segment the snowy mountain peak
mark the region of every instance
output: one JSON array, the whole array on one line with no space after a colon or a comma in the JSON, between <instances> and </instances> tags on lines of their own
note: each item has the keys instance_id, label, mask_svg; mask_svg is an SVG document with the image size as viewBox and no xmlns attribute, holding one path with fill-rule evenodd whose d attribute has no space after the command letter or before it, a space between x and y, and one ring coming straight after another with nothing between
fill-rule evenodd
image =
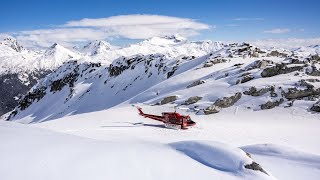
<instances>
[{"instance_id":1,"label":"snowy mountain peak","mask_svg":"<svg viewBox=\"0 0 320 180\"><path fill-rule=\"evenodd\" d=\"M57 43L55 43L47 49L44 54L47 55L51 55L57 53L63 53L65 52L69 54L73 54L73 52L72 52L68 49L62 46Z\"/></svg>"},{"instance_id":2,"label":"snowy mountain peak","mask_svg":"<svg viewBox=\"0 0 320 180\"><path fill-rule=\"evenodd\" d=\"M184 37L178 34L173 35L165 36L162 38L170 40L174 40L176 42L180 42L187 41L187 38Z\"/></svg>"},{"instance_id":3,"label":"snowy mountain peak","mask_svg":"<svg viewBox=\"0 0 320 180\"><path fill-rule=\"evenodd\" d=\"M189 42L187 40L187 39L179 35L166 35L168 36L157 37L153 37L144 41L143 41L139 44L152 45L164 45L181 44Z\"/></svg>"},{"instance_id":4,"label":"snowy mountain peak","mask_svg":"<svg viewBox=\"0 0 320 180\"><path fill-rule=\"evenodd\" d=\"M1 42L0 43L1 44L5 45L11 48L17 52L20 52L24 49L22 45L19 44L15 38L11 37L8 37L6 38Z\"/></svg>"},{"instance_id":5,"label":"snowy mountain peak","mask_svg":"<svg viewBox=\"0 0 320 180\"><path fill-rule=\"evenodd\" d=\"M53 45L46 50L42 56L38 59L40 64L40 68L43 69L54 69L58 67L64 63L65 62L75 58L80 58L80 56L76 53L56 43L53 44Z\"/></svg>"},{"instance_id":6,"label":"snowy mountain peak","mask_svg":"<svg viewBox=\"0 0 320 180\"><path fill-rule=\"evenodd\" d=\"M96 40L92 42L91 42L83 47L81 50L81 52L89 55L94 55L107 51L105 50L109 50L112 49L112 45L109 43L105 41L101 40Z\"/></svg>"}]
</instances>

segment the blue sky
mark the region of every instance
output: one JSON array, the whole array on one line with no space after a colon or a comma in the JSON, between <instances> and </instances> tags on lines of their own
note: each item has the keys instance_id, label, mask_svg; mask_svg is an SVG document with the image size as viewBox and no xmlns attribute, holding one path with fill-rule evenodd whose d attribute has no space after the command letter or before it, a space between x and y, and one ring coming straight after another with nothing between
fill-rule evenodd
<instances>
[{"instance_id":1,"label":"blue sky","mask_svg":"<svg viewBox=\"0 0 320 180\"><path fill-rule=\"evenodd\" d=\"M314 0L289 0L285 1L277 0L234 0L190 1L164 0L160 1L152 0L131 0L123 1L119 0L115 1L91 0L86 1L82 0L40 0L30 0L26 1L8 0L1 1L0 20L0 32L3 36L8 34L16 37L25 43L29 46L45 46L53 41L61 41L65 44L77 43L90 40L96 38L102 38L111 41L116 44L122 43L129 39L131 40L149 38L143 34L158 35L164 33L181 33L187 35L191 39L206 39L228 41L244 41L261 39L294 38L319 38L320 28L319 18L320 16L320 1ZM154 17L149 17L141 16L151 23L155 17L155 28L150 24L141 28L141 34L136 34L139 32L128 32L128 29L140 28L141 22L134 23L136 19L132 19L132 15L159 15ZM162 23L164 19L170 23L177 21L189 24L182 29L171 25L163 29L159 28L157 23ZM72 31L72 36L77 33L81 34L78 39L74 37L68 41L68 37L64 40L57 38L68 28L78 31ZM114 25L114 21L118 21L118 19L108 19L108 18L122 15L127 15L121 19L121 27L117 26L111 28L104 26L97 25L98 22ZM79 23L84 18L91 19L89 26ZM91 33L97 33L95 36L87 37L82 34L86 32ZM41 35L44 33L49 33L47 43ZM74 27L67 24L71 21L79 21ZM42 40L43 44L30 43L38 39ZM61 33L55 37L52 33ZM115 32L119 28L121 33ZM81 29L87 30L82 33ZM96 19L101 20L96 23ZM130 22L130 26L125 25ZM129 28L124 30L124 26ZM99 31L103 30L104 34ZM127 18L126 22L123 18Z\"/></svg>"}]
</instances>

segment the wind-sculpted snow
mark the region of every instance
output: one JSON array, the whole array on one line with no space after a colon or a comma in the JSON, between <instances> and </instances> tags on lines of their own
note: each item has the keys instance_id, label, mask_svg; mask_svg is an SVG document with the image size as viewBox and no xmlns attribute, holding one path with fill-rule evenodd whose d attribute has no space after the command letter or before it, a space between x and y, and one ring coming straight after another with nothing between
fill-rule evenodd
<instances>
[{"instance_id":1,"label":"wind-sculpted snow","mask_svg":"<svg viewBox=\"0 0 320 180\"><path fill-rule=\"evenodd\" d=\"M69 135L17 124L5 122L0 122L1 139L0 150L0 176L4 179L16 180L25 179L29 180L58 179L75 179L79 180L96 179L170 179L173 177L176 179L212 179L216 178L237 180L240 179L250 179L254 180L261 179L275 179L260 172L257 172L243 168L241 163L246 163L251 161L243 151L237 148L231 148L224 144L212 143L208 144L193 142L199 146L187 147L191 150L208 152L207 160L222 167L232 171L231 173L226 172L222 169L212 169L185 155L167 145L155 142L135 141L125 141L121 142L105 141L100 141L87 138ZM219 156L212 155L216 152L220 152ZM174 145L179 149L179 144Z\"/></svg>"},{"instance_id":2,"label":"wind-sculpted snow","mask_svg":"<svg viewBox=\"0 0 320 180\"><path fill-rule=\"evenodd\" d=\"M272 171L274 176L278 177L280 179L318 179L320 172L320 156L318 155L308 153L295 150L295 149L284 146L271 144L260 144L256 145L252 145L241 147L244 151L251 153L253 157L259 161L263 161L265 163L262 165ZM286 172L292 172L290 173L284 173Z\"/></svg>"},{"instance_id":3,"label":"wind-sculpted snow","mask_svg":"<svg viewBox=\"0 0 320 180\"><path fill-rule=\"evenodd\" d=\"M227 145L215 142L208 142L188 141L185 142L179 142L170 144L173 148L179 151L193 159L209 167L223 171L235 173L239 171L243 171L245 165L250 164L254 161L248 157L245 152L237 148L230 147Z\"/></svg>"}]
</instances>

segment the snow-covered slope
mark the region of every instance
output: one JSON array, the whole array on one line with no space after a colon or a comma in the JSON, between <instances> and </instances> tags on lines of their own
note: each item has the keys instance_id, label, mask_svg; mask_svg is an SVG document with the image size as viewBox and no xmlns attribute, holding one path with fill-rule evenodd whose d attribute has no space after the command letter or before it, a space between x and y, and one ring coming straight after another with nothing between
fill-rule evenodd
<instances>
[{"instance_id":1,"label":"snow-covered slope","mask_svg":"<svg viewBox=\"0 0 320 180\"><path fill-rule=\"evenodd\" d=\"M0 174L2 178L11 180L26 179L40 180L45 179L138 179L170 179L173 177L176 179L193 179L197 178L206 179L213 179L218 176L221 179L230 179L234 180L239 179L274 179L273 177L262 172L246 168L246 166L251 165L253 161L244 151L224 144L212 142L181 142L165 145L159 143L139 141L123 142L101 141L95 140L57 133L10 123L0 122L1 139L0 150ZM211 156L219 156L215 161L204 163L197 157L206 159ZM19 173L13 171L18 169Z\"/></svg>"},{"instance_id":2,"label":"snow-covered slope","mask_svg":"<svg viewBox=\"0 0 320 180\"><path fill-rule=\"evenodd\" d=\"M93 63L73 61L65 64L49 76L40 82L25 96L12 114L11 119L23 119L27 122L38 122L62 117L66 115L83 113L101 110L112 107L125 102L130 104L143 103L151 105L160 105L171 103L193 111L198 114L210 114L217 113L228 107L235 106L246 109L261 110L274 108L278 106L282 108L296 106L317 111L317 108L311 108L318 99L320 94L319 71L319 65L316 60L305 57L296 57L294 53L287 51L264 51L248 44L232 44L221 49L198 58L191 56L182 56L171 58L161 54L139 55L128 57L121 57L113 61L110 66Z\"/></svg>"},{"instance_id":3,"label":"snow-covered slope","mask_svg":"<svg viewBox=\"0 0 320 180\"><path fill-rule=\"evenodd\" d=\"M311 45L313 46L301 47L293 50L293 52L294 52L298 55L304 56L315 55L319 55L320 53L320 45Z\"/></svg>"},{"instance_id":4,"label":"snow-covered slope","mask_svg":"<svg viewBox=\"0 0 320 180\"><path fill-rule=\"evenodd\" d=\"M317 180L320 174L319 168L320 164L319 152L320 144L311 137L319 135L319 121L316 114L311 114L302 109L273 109L269 111L254 111L231 108L213 116L192 116L193 120L197 121L197 126L185 131L167 129L159 122L139 117L136 109L127 105L123 105L100 111L64 117L56 120L26 125L20 125L13 122L0 122L0 138L1 142L0 149L0 171L1 177L7 177L11 179L20 179L22 175L27 179L46 179L50 177L61 179L86 179L90 178L101 179L126 179L130 178L149 179L165 179L174 177L176 179L192 179L196 178L207 179L266 179ZM170 110L168 106L153 106L141 105L146 112L156 114ZM252 159L270 175L266 176L262 171L254 171L250 169L254 167ZM315 153L315 155L295 150L288 147ZM52 130L50 131L40 130L33 127ZM189 173L177 173L177 166L180 171ZM235 147L241 147L247 154ZM245 168L243 164L252 164ZM11 170L19 170L20 174ZM182 113L187 113L179 109L177 110ZM281 144L281 146L271 144Z\"/></svg>"}]
</instances>

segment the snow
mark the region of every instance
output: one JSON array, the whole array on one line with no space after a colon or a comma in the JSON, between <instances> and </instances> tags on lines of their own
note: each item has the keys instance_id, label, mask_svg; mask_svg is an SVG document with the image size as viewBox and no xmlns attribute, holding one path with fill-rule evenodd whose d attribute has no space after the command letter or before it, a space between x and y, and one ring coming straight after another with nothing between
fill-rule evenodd
<instances>
[{"instance_id":1,"label":"snow","mask_svg":"<svg viewBox=\"0 0 320 180\"><path fill-rule=\"evenodd\" d=\"M236 172L243 169L244 165L250 164L254 161L247 156L246 156L245 152L237 148L230 147L224 144L213 142L182 141L182 142L175 143L169 144L174 148L179 151L207 166L223 171L232 172Z\"/></svg>"},{"instance_id":2,"label":"snow","mask_svg":"<svg viewBox=\"0 0 320 180\"><path fill-rule=\"evenodd\" d=\"M13 122L1 122L0 128L1 150L0 175L9 179L45 179L49 177L63 179L85 179L89 178L98 179L132 179L168 179L174 175L176 179L192 179L196 178L207 179L217 178L224 179L306 179L317 179L320 175L319 169L320 161L319 155L320 145L313 137L319 136L318 128L320 122L317 115L308 113L300 109L274 109L267 111L258 111L254 112L241 109L227 109L213 116L190 116L197 122L197 126L188 130L178 130L166 129L161 123L138 116L137 111L134 107L124 104L106 110L63 117L59 119L26 125L17 124ZM260 164L271 176L268 176L259 171L244 169L242 165L252 161L245 153L236 147L239 147L252 155L254 161ZM156 107L141 104L145 112L157 114L163 111L170 110L170 106ZM189 173L181 173L177 176L176 167ZM15 173L9 169L14 168L23 172ZM185 110L177 110L186 115ZM265 143L268 145L254 145Z\"/></svg>"},{"instance_id":3,"label":"snow","mask_svg":"<svg viewBox=\"0 0 320 180\"><path fill-rule=\"evenodd\" d=\"M261 111L260 104L277 100L281 97L272 98L268 94L255 97L244 95L231 107L222 109L220 113L207 116L193 110L206 108L218 99L231 96L238 92L242 92L253 86L257 88L276 86L275 92L279 94L289 88L296 87L296 83L309 77L301 71L299 75L291 73L265 78L261 77L262 68L249 69L258 60L271 60L276 63L286 62L285 57L270 57L266 55L270 50L258 57L249 57L248 52L238 53L246 45L224 45L218 42L205 41L191 42L179 36L155 37L127 47L114 47L106 42L97 41L90 44L80 52L71 51L57 44L53 45L44 52L36 52L28 50L17 52L6 45L0 44L0 51L7 51L1 58L2 72L42 68L57 69L33 87L31 91L45 87L45 97L34 101L24 111L16 107L17 115L8 122L0 121L0 176L4 179L136 179L236 179L320 179L320 144L315 137L319 137L319 114L308 111L314 101L296 100L293 107L284 108L288 100L277 108ZM189 115L198 125L187 130L178 130L166 129L162 123L140 117L132 104L142 107L146 113L157 114L166 111L173 111L174 107L179 105L178 112ZM62 79L70 74L77 75L72 85L68 83L59 90L53 91L50 86L54 82ZM174 103L161 106L153 106L164 98L173 95L179 97ZM254 161L258 163L268 174L243 168ZM191 96L202 96L201 100L194 104L186 106L180 105ZM247 83L237 83L246 70L255 78ZM227 61L204 68L204 64L220 58ZM201 79L206 83L187 89L187 86ZM115 76L110 74L110 67L121 67ZM311 51L300 49L300 54L305 57L310 55ZM312 83L315 87L320 88L320 83ZM251 153L253 159L249 158L245 152ZM281 51L291 55L291 51ZM168 72L173 72L168 79Z\"/></svg>"},{"instance_id":4,"label":"snow","mask_svg":"<svg viewBox=\"0 0 320 180\"><path fill-rule=\"evenodd\" d=\"M227 158L220 157L218 162L214 162L218 165L221 160L221 166L229 169L228 173L218 168L206 166L174 149L180 147L184 144L188 146L191 143L181 142L176 144L166 145L154 142L136 141L119 142L101 141L53 132L17 124L4 122L0 122L0 127L1 133L0 137L1 141L0 147L1 151L0 156L1 160L0 165L0 176L4 179L31 179L35 180L50 179L138 179L169 179L173 177L176 179L193 179L201 177L201 179L211 179L217 177L224 179L273 179L271 176L245 169L237 164L239 159L241 163L251 162L242 150L236 148L224 147L224 145L214 143L204 144L192 143L196 148L209 154L219 151ZM235 161L225 161L230 157L235 158ZM13 171L13 169L17 170L20 172Z\"/></svg>"},{"instance_id":5,"label":"snow","mask_svg":"<svg viewBox=\"0 0 320 180\"><path fill-rule=\"evenodd\" d=\"M259 145L253 145L247 146L240 148L245 151L251 153L256 160L263 163L262 165L272 171L274 176L278 177L280 179L318 179L320 172L320 155L309 154L304 152L297 151L291 148L283 146L267 144L261 144ZM283 173L285 172L291 172L289 173ZM274 164L277 163L277 166Z\"/></svg>"},{"instance_id":6,"label":"snow","mask_svg":"<svg viewBox=\"0 0 320 180\"><path fill-rule=\"evenodd\" d=\"M60 45L56 44L53 45L43 52L37 52L29 49L25 49L15 41L15 46L21 46L22 50L18 51L14 50L11 46L8 46L8 44L0 43L0 74L17 73L30 73L39 71L44 70L54 70L67 61L74 58L79 59L81 56L65 48Z\"/></svg>"}]
</instances>

